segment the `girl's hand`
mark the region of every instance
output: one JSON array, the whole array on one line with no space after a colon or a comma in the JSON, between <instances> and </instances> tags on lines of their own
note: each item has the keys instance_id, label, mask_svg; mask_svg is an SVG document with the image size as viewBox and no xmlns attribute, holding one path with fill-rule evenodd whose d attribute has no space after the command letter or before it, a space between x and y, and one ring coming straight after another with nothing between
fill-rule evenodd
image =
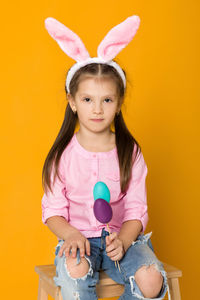
<instances>
[{"instance_id":1,"label":"girl's hand","mask_svg":"<svg viewBox=\"0 0 200 300\"><path fill-rule=\"evenodd\" d=\"M106 236L106 250L107 254L110 258L111 260L115 261L119 260L123 257L125 253L122 241L118 238L118 235L115 231L108 236Z\"/></svg>"},{"instance_id":2,"label":"girl's hand","mask_svg":"<svg viewBox=\"0 0 200 300\"><path fill-rule=\"evenodd\" d=\"M85 251L88 256L90 255L90 244L87 238L80 233L79 231L75 232L74 231L68 235L60 249L58 253L59 256L63 256L63 252L65 252L65 256L68 257L70 256L70 249L71 251L71 255L74 259L76 257L77 253L77 248L81 249L80 250L80 257L84 257L85 253Z\"/></svg>"}]
</instances>

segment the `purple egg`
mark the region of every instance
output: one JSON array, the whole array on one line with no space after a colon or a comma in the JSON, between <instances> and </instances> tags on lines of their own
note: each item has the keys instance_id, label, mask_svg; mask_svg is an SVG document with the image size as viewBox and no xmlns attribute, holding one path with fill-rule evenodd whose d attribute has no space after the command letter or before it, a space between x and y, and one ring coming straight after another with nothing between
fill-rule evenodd
<instances>
[{"instance_id":1,"label":"purple egg","mask_svg":"<svg viewBox=\"0 0 200 300\"><path fill-rule=\"evenodd\" d=\"M98 198L94 203L93 209L94 213L95 216L98 221L104 224L110 222L110 221L112 218L112 209L109 203L103 199L102 198Z\"/></svg>"}]
</instances>

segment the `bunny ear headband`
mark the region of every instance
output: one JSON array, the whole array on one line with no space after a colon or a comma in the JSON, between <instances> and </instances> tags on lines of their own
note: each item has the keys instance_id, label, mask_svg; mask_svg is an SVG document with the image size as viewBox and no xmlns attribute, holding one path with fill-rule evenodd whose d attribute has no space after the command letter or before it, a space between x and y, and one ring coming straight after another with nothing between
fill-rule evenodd
<instances>
[{"instance_id":1,"label":"bunny ear headband","mask_svg":"<svg viewBox=\"0 0 200 300\"><path fill-rule=\"evenodd\" d=\"M64 25L55 19L50 17L45 19L45 26L48 32L51 36L59 45L62 50L69 56L77 62L71 67L71 68L68 72L66 80L66 84L67 92L70 92L69 87L70 82L73 76L77 70L86 65L92 63L102 63L107 64L113 66L117 70L123 81L125 88L126 86L126 79L123 72L121 68L117 63L111 60L132 40L135 35L140 24L140 18L135 15L127 18L126 20L112 28L107 34L98 46L97 53L98 56L91 58L80 37Z\"/></svg>"}]
</instances>

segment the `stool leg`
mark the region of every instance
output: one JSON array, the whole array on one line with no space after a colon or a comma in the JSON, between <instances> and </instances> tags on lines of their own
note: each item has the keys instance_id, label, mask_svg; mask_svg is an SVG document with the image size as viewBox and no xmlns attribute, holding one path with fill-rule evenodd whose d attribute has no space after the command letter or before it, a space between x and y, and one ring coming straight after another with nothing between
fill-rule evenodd
<instances>
[{"instance_id":1,"label":"stool leg","mask_svg":"<svg viewBox=\"0 0 200 300\"><path fill-rule=\"evenodd\" d=\"M61 290L59 287L56 292L56 295L55 300L63 300L61 292Z\"/></svg>"},{"instance_id":2,"label":"stool leg","mask_svg":"<svg viewBox=\"0 0 200 300\"><path fill-rule=\"evenodd\" d=\"M39 279L39 283L38 294L38 300L48 300L48 294L46 290L45 290L43 285L43 281L40 277Z\"/></svg>"},{"instance_id":3,"label":"stool leg","mask_svg":"<svg viewBox=\"0 0 200 300\"><path fill-rule=\"evenodd\" d=\"M179 282L178 278L172 278L168 279L170 293L171 295L171 300L181 300L180 290L179 286Z\"/></svg>"}]
</instances>

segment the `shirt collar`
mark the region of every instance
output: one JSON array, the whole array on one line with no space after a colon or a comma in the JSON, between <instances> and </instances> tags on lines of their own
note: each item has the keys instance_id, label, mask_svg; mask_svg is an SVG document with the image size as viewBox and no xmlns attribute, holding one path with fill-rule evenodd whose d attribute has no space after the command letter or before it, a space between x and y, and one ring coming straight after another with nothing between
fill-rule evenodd
<instances>
[{"instance_id":1,"label":"shirt collar","mask_svg":"<svg viewBox=\"0 0 200 300\"><path fill-rule=\"evenodd\" d=\"M103 152L94 152L86 150L85 148L81 146L77 139L76 133L75 132L72 138L72 142L74 143L76 151L80 154L87 158L93 159L102 158L108 158L114 155L117 155L117 147L116 147L109 151Z\"/></svg>"}]
</instances>

